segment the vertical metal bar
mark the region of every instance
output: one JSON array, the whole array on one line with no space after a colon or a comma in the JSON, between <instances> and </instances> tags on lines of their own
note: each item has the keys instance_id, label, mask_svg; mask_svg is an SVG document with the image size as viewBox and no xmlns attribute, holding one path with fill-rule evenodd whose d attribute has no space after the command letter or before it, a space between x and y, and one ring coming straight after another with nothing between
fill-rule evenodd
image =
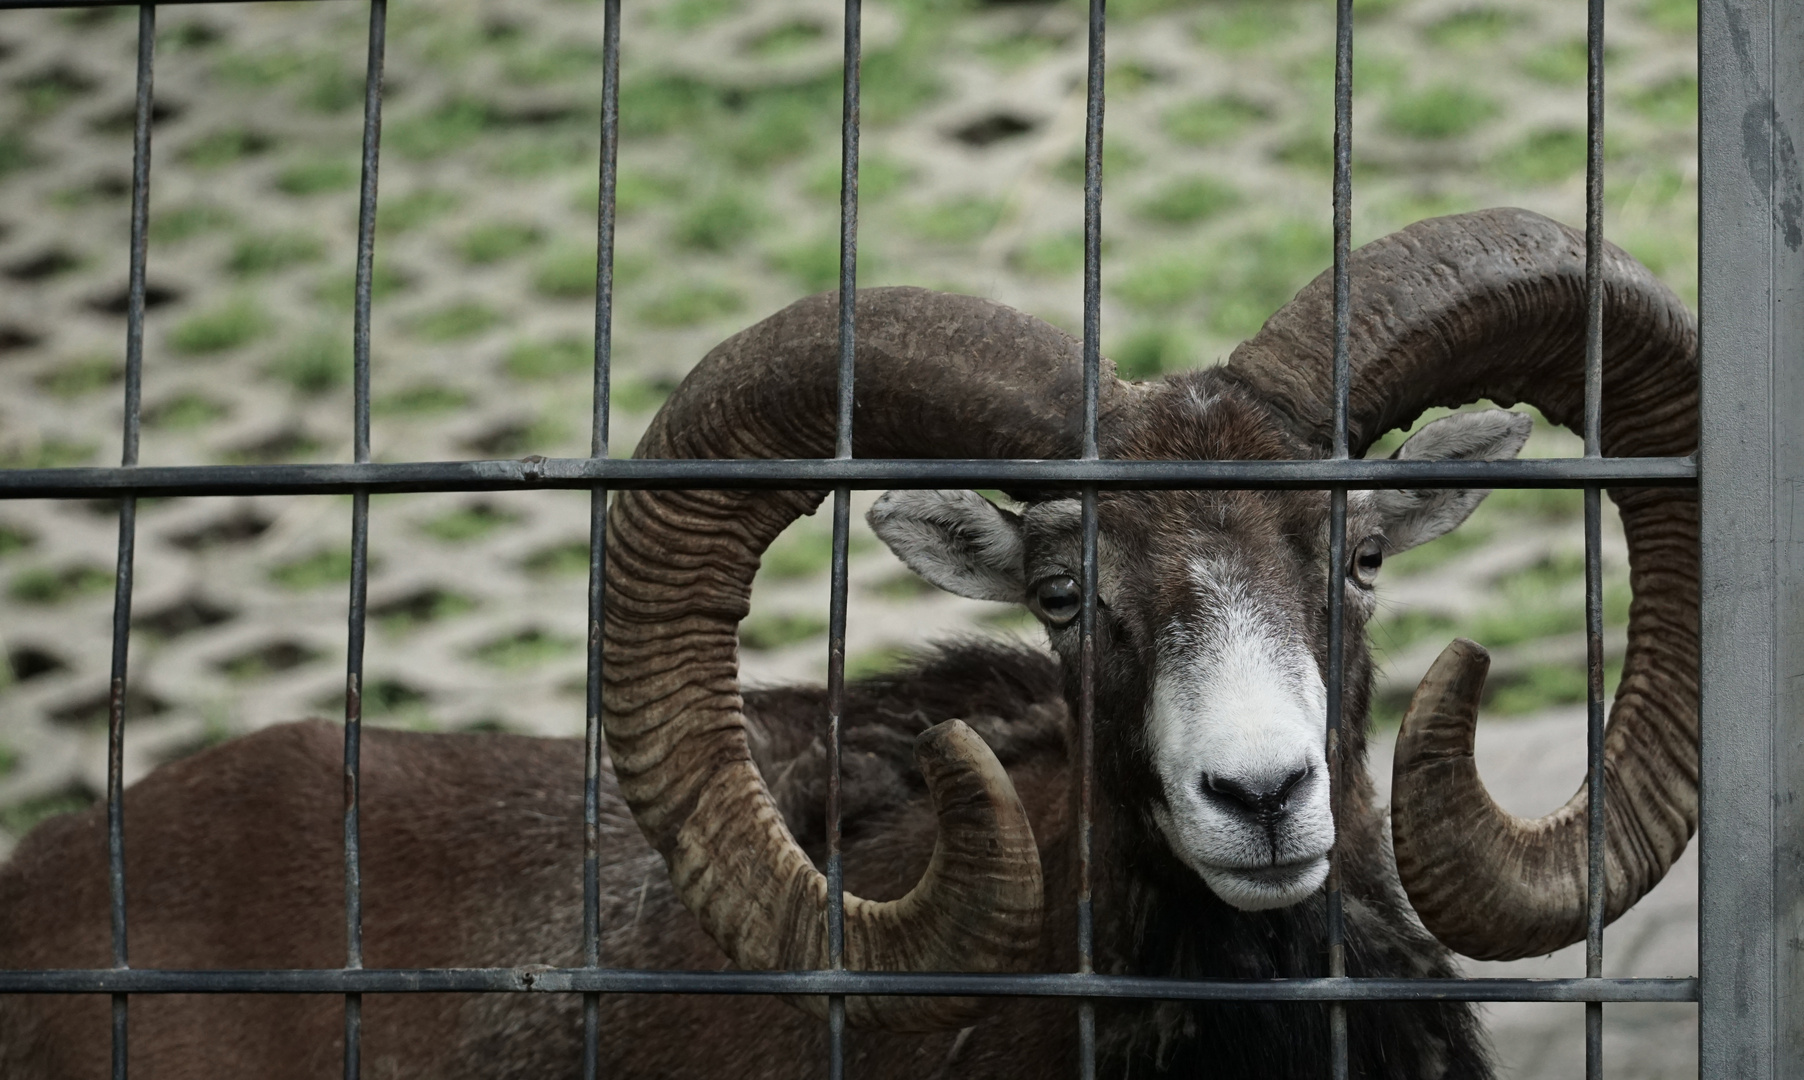
<instances>
[{"instance_id":1,"label":"vertical metal bar","mask_svg":"<svg viewBox=\"0 0 1804 1080\"><path fill-rule=\"evenodd\" d=\"M1106 0L1089 0L1085 154L1084 219L1083 458L1090 461L1099 458L1100 280L1102 213L1102 174L1106 77ZM1082 602L1080 630L1079 766L1079 807L1078 971L1086 975L1094 971L1093 854L1095 673L1098 575L1097 554L1097 488L1088 485L1082 491ZM1097 1066L1096 1013L1092 999L1079 1001L1079 1067L1081 1080L1094 1080Z\"/></svg>"},{"instance_id":2,"label":"vertical metal bar","mask_svg":"<svg viewBox=\"0 0 1804 1080\"><path fill-rule=\"evenodd\" d=\"M842 108L842 158L838 310L839 350L838 391L835 457L852 458L856 335L856 290L861 50L861 0L845 0ZM841 745L843 712L850 490L841 486L833 491L833 525L829 631L828 708L827 878L829 967L836 971L845 969L845 943L843 870L841 851ZM829 996L829 1078L839 1080L844 1076L845 999L841 994Z\"/></svg>"},{"instance_id":3,"label":"vertical metal bar","mask_svg":"<svg viewBox=\"0 0 1804 1080\"><path fill-rule=\"evenodd\" d=\"M123 744L135 554L136 498L128 496L120 501L113 621L108 726L107 791L107 851L113 966L122 969L129 966L126 909L123 822ZM140 438L143 322L144 314L156 6L145 3L139 11L130 237L125 389L121 463L128 468L137 464ZM111 998L111 1074L114 1080L124 1080L128 1071L128 995L115 993Z\"/></svg>"},{"instance_id":4,"label":"vertical metal bar","mask_svg":"<svg viewBox=\"0 0 1804 1080\"><path fill-rule=\"evenodd\" d=\"M367 591L369 492L361 490L353 495L351 580L349 598L343 780L343 815L346 945L346 968L357 969L363 965L360 839L360 746ZM376 215L387 0L371 0L368 46L354 315L354 460L361 464L370 461L370 314ZM360 1074L361 1028L361 994L345 995L343 1076L355 1080Z\"/></svg>"},{"instance_id":5,"label":"vertical metal bar","mask_svg":"<svg viewBox=\"0 0 1804 1080\"><path fill-rule=\"evenodd\" d=\"M1332 457L1345 460L1349 455L1350 349L1350 252L1353 16L1352 0L1336 0L1335 108L1332 223L1333 235L1333 307L1332 348L1334 384ZM1338 836L1343 787L1340 771L1344 678L1344 594L1345 590L1347 489L1343 486L1331 490L1328 617L1328 661L1325 730L1325 757L1329 774L1331 816L1336 823L1337 841L1331 849L1326 897L1328 970L1331 977L1345 977L1344 916ZM1328 1007L1330 1042L1330 1073L1333 1080L1347 1080L1349 1066L1346 1004L1332 1001Z\"/></svg>"},{"instance_id":6,"label":"vertical metal bar","mask_svg":"<svg viewBox=\"0 0 1804 1080\"><path fill-rule=\"evenodd\" d=\"M583 964L592 968L600 966L599 782L604 747L601 729L604 623L607 490L599 486L591 489L585 747L583 902ZM618 121L619 0L605 0L600 171L597 216L597 270L595 306L591 458L604 459L609 453L612 288L613 280ZM582 1080L595 1080L600 1074L600 994L585 992Z\"/></svg>"},{"instance_id":7,"label":"vertical metal bar","mask_svg":"<svg viewBox=\"0 0 1804 1080\"><path fill-rule=\"evenodd\" d=\"M1600 487L1590 484L1584 492L1586 591L1588 737L1587 742L1587 895L1586 973L1589 978L1601 977L1605 887L1605 778L1603 762L1605 714L1603 656ZM1584 435L1585 457L1601 457L1603 291L1602 287L1604 91L1603 46L1604 0L1588 0L1587 174L1586 183L1586 318ZM1586 1080L1602 1080L1602 1002L1585 1004Z\"/></svg>"},{"instance_id":8,"label":"vertical metal bar","mask_svg":"<svg viewBox=\"0 0 1804 1080\"><path fill-rule=\"evenodd\" d=\"M1804 82L1797 77L1797 58L1804 53L1804 10L1766 0L1722 0L1699 5L1700 291L1701 325L1700 505L1702 629L1700 787L1700 1075L1728 1080L1797 1080L1804 1075L1804 912L1804 682L1804 553L1804 368L1804 177L1798 158L1804 138Z\"/></svg>"}]
</instances>

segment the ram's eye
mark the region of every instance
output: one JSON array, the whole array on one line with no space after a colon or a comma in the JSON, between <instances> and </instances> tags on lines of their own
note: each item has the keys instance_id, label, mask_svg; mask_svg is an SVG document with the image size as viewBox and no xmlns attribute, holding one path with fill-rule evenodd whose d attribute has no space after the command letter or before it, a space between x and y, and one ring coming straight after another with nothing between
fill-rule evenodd
<instances>
[{"instance_id":1,"label":"ram's eye","mask_svg":"<svg viewBox=\"0 0 1804 1080\"><path fill-rule=\"evenodd\" d=\"M1352 556L1349 574L1361 587L1371 587L1383 562L1382 544L1377 538L1369 537L1358 543Z\"/></svg>"},{"instance_id":2,"label":"ram's eye","mask_svg":"<svg viewBox=\"0 0 1804 1080\"><path fill-rule=\"evenodd\" d=\"M1076 581L1069 576L1058 576L1042 580L1034 587L1032 605L1038 614L1054 626L1066 625L1076 618L1082 608L1082 593Z\"/></svg>"}]
</instances>

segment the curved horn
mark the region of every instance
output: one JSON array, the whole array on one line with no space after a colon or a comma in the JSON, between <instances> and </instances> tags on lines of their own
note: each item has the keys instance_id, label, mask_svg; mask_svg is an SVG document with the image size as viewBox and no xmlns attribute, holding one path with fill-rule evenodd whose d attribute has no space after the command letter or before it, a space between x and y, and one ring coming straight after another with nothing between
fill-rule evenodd
<instances>
[{"instance_id":1,"label":"curved horn","mask_svg":"<svg viewBox=\"0 0 1804 1080\"><path fill-rule=\"evenodd\" d=\"M1352 257L1350 452L1359 457L1380 434L1412 422L1424 409L1489 398L1503 405L1526 401L1568 428L1582 427L1585 290L1584 240L1579 232L1523 210L1500 209L1424 221L1361 248ZM1585 787L1556 812L1531 822L1510 817L1488 800L1475 768L1449 759L1471 756L1470 739L1459 732L1474 707L1459 696L1483 680L1460 669L1477 663L1454 645L1419 689L1397 746L1391 825L1401 881L1426 926L1452 948L1478 959L1506 959L1543 954L1585 936ZM1694 489L1613 489L1627 538L1633 594L1623 672L1606 735L1606 919L1612 920L1655 886L1696 829L1698 800L1698 516ZM1697 451L1698 337L1694 316L1646 268L1612 245L1601 255L1604 288L1602 453L1611 456L1686 456ZM1327 448L1332 414L1331 281L1324 273L1234 352L1229 365L1309 442Z\"/></svg>"},{"instance_id":2,"label":"curved horn","mask_svg":"<svg viewBox=\"0 0 1804 1080\"><path fill-rule=\"evenodd\" d=\"M790 834L749 753L737 676L736 633L763 550L790 522L819 505L823 492L623 491L609 512L605 642L605 731L621 791L643 832L665 859L678 894L717 943L742 969L819 968L827 966L827 883ZM862 290L857 299L855 450L860 457L1075 457L1082 409L1080 343L1046 323L985 300L901 288ZM845 897L845 962L853 970L1000 971L1023 968L1038 949L1043 900L1038 854L1027 819L1007 775L984 743L959 722L930 729L916 746L940 823L930 868L907 897L881 903ZM635 452L641 458L798 458L831 456L834 449L837 383L837 295L829 293L799 302L711 350L661 410ZM956 1029L991 1009L969 999L851 998L846 1013L853 1023L899 1030ZM1104 376L1104 409L1121 399L1122 384Z\"/></svg>"}]
</instances>

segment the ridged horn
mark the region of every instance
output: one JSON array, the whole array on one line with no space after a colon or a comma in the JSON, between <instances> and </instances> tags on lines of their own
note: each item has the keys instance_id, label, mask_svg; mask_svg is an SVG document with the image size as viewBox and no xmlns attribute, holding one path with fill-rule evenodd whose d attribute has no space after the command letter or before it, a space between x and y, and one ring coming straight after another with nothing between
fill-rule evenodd
<instances>
[{"instance_id":1,"label":"ridged horn","mask_svg":"<svg viewBox=\"0 0 1804 1080\"><path fill-rule=\"evenodd\" d=\"M1558 424L1581 429L1584 391L1585 247L1581 233L1525 210L1499 209L1422 221L1352 254L1350 445L1357 457L1382 433L1411 423L1425 409L1488 398L1502 405L1529 402ZM1425 925L1448 946L1477 959L1507 959L1543 954L1584 938L1586 788L1549 816L1527 821L1506 815L1487 797L1458 725L1471 723L1474 657L1456 643L1420 687L1396 750L1391 827L1401 880ZM1696 492L1679 488L1612 489L1627 539L1633 592L1624 665L1606 736L1606 919L1614 919L1654 886L1690 841L1698 814L1699 548ZM1608 456L1683 456L1697 451L1698 326L1684 304L1632 257L1606 243L1601 266L1604 287L1602 452ZM1231 356L1229 367L1271 404L1301 437L1326 451L1332 415L1332 283L1324 273Z\"/></svg>"},{"instance_id":2,"label":"ridged horn","mask_svg":"<svg viewBox=\"0 0 1804 1080\"><path fill-rule=\"evenodd\" d=\"M605 730L621 792L645 835L665 859L678 895L736 965L748 969L823 968L827 963L827 883L792 837L749 753L737 675L736 626L746 613L761 553L784 528L823 499L822 491L622 491L609 511L605 636ZM1075 457L1082 411L1081 348L1072 337L1041 321L983 299L895 288L859 291L857 302L855 452L859 457ZM963 723L948 722L922 735L916 750L939 821L930 867L911 893L891 903L845 897L845 960L852 970L997 972L1024 969L1039 948L1043 899L1038 853L1025 812L1006 773L986 745ZM803 458L833 455L837 384L837 295L826 294L801 301L715 347L664 405L637 448L640 458ZM992 1009L986 1002L952 998L852 998L846 1016L855 1025L914 1031L963 1027ZM1123 398L1121 383L1104 376L1104 410Z\"/></svg>"}]
</instances>

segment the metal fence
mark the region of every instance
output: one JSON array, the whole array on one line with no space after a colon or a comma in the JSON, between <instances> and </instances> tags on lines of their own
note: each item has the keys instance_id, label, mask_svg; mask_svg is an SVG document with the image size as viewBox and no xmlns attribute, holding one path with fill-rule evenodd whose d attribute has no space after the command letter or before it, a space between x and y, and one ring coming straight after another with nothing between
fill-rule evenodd
<instances>
[{"instance_id":1,"label":"metal fence","mask_svg":"<svg viewBox=\"0 0 1804 1080\"><path fill-rule=\"evenodd\" d=\"M108 740L107 822L113 953L111 969L0 972L0 993L111 994L113 1076L125 1077L130 995L165 993L313 993L345 996L345 1077L358 1076L362 993L518 992L584 995L584 1076L597 1076L601 994L640 993L828 995L830 1076L842 1076L845 994L1040 996L1077 999L1081 1077L1096 1073L1096 999L1329 1001L1333 1050L1324 1072L1347 1075L1345 1002L1428 1000L1583 1002L1587 1077L1602 1076L1601 1023L1604 1002L1699 1001L1703 1076L1804 1077L1804 965L1799 924L1804 918L1804 821L1790 801L1804 775L1804 741L1783 723L1804 701L1790 656L1804 621L1804 536L1796 536L1795 478L1804 477L1804 375L1794 361L1804 340L1801 178L1789 126L1804 117L1804 81L1794 77L1804 42L1804 13L1760 0L1700 3L1702 208L1703 440L1699 460L1601 457L1603 105L1603 0L1589 0L1586 395L1583 458L1500 462L1352 460L1347 453L1353 0L1337 0L1333 202L1335 415L1333 457L1309 461L1103 461L1097 452L1105 2L1090 0L1085 178L1082 458L1071 460L870 460L851 456L858 191L860 3L845 0L837 450L833 459L742 461L610 460L607 440L621 0L606 0L591 457L580 459L382 464L370 461L370 324L387 0L371 0L355 295L355 452L348 465L137 467L156 6L140 6L123 449L120 467L0 471L0 498L118 499L119 528ZM1584 979L1357 979L1345 977L1338 874L1330 872L1327 977L1270 981L1174 980L1094 975L1089 904L1098 490L1311 488L1331 491L1327 761L1341 726L1344 524L1350 488L1583 487L1589 675L1589 883ZM1084 493L1079 747L1081 873L1076 972L1005 976L844 971L838 779L846 613L849 494L852 489L1055 485ZM604 538L607 490L626 488L832 488L834 494L828 701L829 970L779 972L665 972L607 968L601 952L598 839ZM362 957L358 790L369 496L376 492L587 488L591 493L583 966L569 969L365 970ZM340 970L200 971L132 970L126 925L121 774L137 499L152 495L214 496L250 493L353 495L343 814L347 954ZM1703 502L1703 767L1701 979L1602 979L1604 790L1600 492L1604 485L1700 484ZM100 6L90 0L0 0L0 9Z\"/></svg>"}]
</instances>

